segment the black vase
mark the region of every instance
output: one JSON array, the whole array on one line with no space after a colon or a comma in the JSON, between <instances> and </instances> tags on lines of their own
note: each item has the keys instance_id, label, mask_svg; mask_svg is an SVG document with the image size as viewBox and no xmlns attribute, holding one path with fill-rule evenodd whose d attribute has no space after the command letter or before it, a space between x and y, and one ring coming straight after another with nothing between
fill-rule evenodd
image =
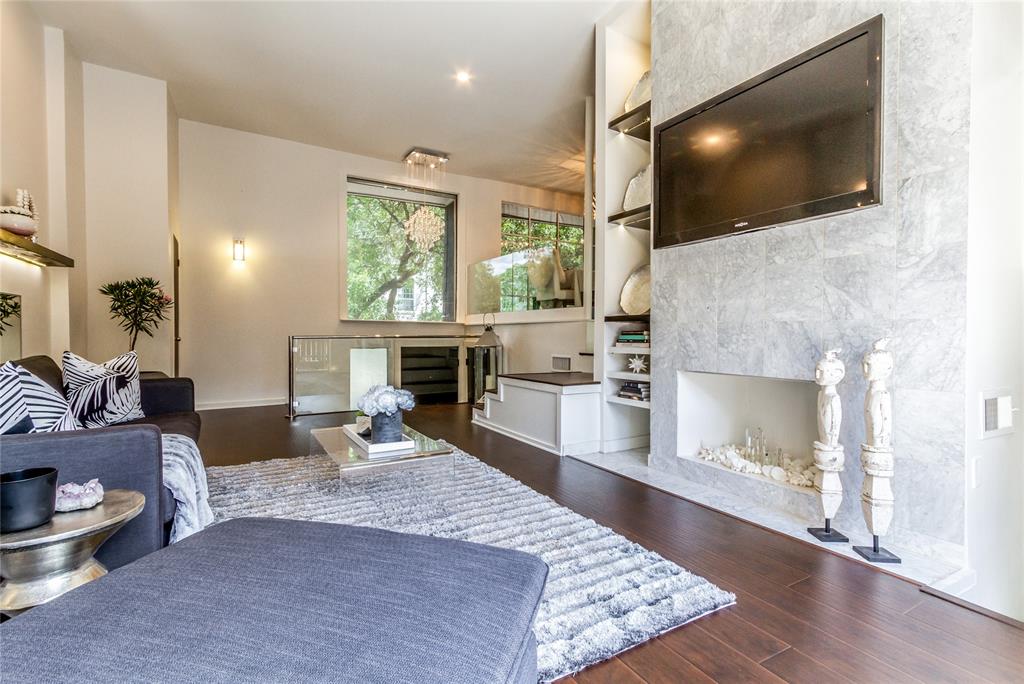
<instances>
[{"instance_id":1,"label":"black vase","mask_svg":"<svg viewBox=\"0 0 1024 684\"><path fill-rule=\"evenodd\" d=\"M54 516L58 472L56 468L41 467L9 472L0 474L0 532L7 533L21 531L42 525L50 521Z\"/></svg>"},{"instance_id":2,"label":"black vase","mask_svg":"<svg viewBox=\"0 0 1024 684\"><path fill-rule=\"evenodd\" d=\"M388 415L380 413L371 417L371 442L375 444L396 442L404 440L402 429L403 423L402 410L397 410L393 415Z\"/></svg>"}]
</instances>

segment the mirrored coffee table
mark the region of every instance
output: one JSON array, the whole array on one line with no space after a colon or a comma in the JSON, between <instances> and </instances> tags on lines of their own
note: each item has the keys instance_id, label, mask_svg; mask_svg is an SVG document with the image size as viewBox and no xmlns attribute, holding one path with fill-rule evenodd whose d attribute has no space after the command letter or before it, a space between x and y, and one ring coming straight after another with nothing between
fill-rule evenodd
<instances>
[{"instance_id":1,"label":"mirrored coffee table","mask_svg":"<svg viewBox=\"0 0 1024 684\"><path fill-rule=\"evenodd\" d=\"M312 429L310 435L310 455L327 455L339 465L341 476L383 469L425 466L440 467L450 473L454 468L454 457L452 447L445 443L428 437L408 426L403 426L403 434L416 444L412 449L376 455L372 458L349 437L342 427Z\"/></svg>"}]
</instances>

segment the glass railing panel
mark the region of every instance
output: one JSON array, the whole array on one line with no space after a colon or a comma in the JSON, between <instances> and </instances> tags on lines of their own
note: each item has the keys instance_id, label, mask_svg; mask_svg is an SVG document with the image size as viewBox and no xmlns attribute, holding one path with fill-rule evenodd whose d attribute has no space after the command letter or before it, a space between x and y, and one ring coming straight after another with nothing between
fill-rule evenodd
<instances>
[{"instance_id":1,"label":"glass railing panel","mask_svg":"<svg viewBox=\"0 0 1024 684\"><path fill-rule=\"evenodd\" d=\"M373 384L391 384L392 346L389 341L372 338L293 338L292 351L292 408L295 413L321 413L356 410L355 403Z\"/></svg>"},{"instance_id":2,"label":"glass railing panel","mask_svg":"<svg viewBox=\"0 0 1024 684\"><path fill-rule=\"evenodd\" d=\"M464 358L467 344L471 345L477 337L464 335L444 336L348 336L293 336L289 338L289 416L357 410L358 399L374 384L389 384L410 389L420 403L457 402L466 379L459 359Z\"/></svg>"}]
</instances>

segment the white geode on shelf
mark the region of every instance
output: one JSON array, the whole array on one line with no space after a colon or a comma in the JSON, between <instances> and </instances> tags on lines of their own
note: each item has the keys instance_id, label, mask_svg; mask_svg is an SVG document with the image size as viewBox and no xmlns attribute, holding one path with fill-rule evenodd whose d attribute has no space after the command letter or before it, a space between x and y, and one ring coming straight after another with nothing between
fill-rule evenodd
<instances>
[{"instance_id":1,"label":"white geode on shelf","mask_svg":"<svg viewBox=\"0 0 1024 684\"><path fill-rule=\"evenodd\" d=\"M629 112L652 99L652 82L651 73L649 70L644 72L638 81L633 87L626 98L624 111Z\"/></svg>"},{"instance_id":2,"label":"white geode on shelf","mask_svg":"<svg viewBox=\"0 0 1024 684\"><path fill-rule=\"evenodd\" d=\"M57 490L55 507L57 512L67 512L92 508L102 502L104 495L104 488L98 479L92 479L84 484L68 483L59 486Z\"/></svg>"},{"instance_id":3,"label":"white geode on shelf","mask_svg":"<svg viewBox=\"0 0 1024 684\"><path fill-rule=\"evenodd\" d=\"M652 195L652 165L649 164L628 182L623 201L623 211L629 211L650 204Z\"/></svg>"}]
</instances>

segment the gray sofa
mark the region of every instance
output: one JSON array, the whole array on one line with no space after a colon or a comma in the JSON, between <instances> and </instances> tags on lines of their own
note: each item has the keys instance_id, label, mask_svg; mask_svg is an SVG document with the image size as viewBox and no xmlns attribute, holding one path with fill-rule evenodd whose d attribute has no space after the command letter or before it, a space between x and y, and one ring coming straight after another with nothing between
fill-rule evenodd
<instances>
[{"instance_id":1,"label":"gray sofa","mask_svg":"<svg viewBox=\"0 0 1024 684\"><path fill-rule=\"evenodd\" d=\"M539 558L517 551L453 540L326 523L249 518L218 524L0 625L4 654L4 679L13 682L296 682L452 684L531 683L537 682L536 643L531 629L546 581L547 567Z\"/></svg>"},{"instance_id":2,"label":"gray sofa","mask_svg":"<svg viewBox=\"0 0 1024 684\"><path fill-rule=\"evenodd\" d=\"M0 436L0 466L4 471L43 466L57 467L59 483L82 482L98 477L106 489L121 488L138 490L146 496L145 510L101 547L96 557L109 569L120 567L167 545L176 504L169 491L163 486L161 436L164 432L186 435L198 443L202 421L194 408L194 388L191 379L159 377L144 373L140 381L142 405L146 418L115 426L74 431ZM59 366L47 356L34 356L14 361L63 393L62 375Z\"/></svg>"}]
</instances>

